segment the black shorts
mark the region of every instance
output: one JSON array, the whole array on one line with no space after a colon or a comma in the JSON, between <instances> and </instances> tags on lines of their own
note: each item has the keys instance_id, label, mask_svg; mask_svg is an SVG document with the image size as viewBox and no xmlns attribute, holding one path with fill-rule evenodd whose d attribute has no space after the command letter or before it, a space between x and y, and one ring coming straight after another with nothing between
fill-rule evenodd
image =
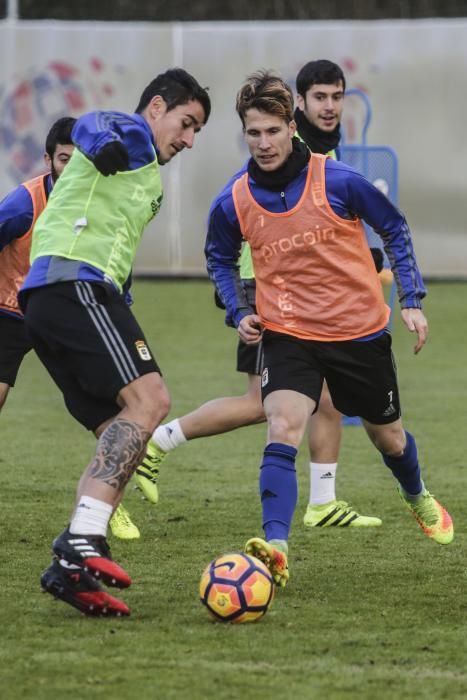
<instances>
[{"instance_id":1,"label":"black shorts","mask_svg":"<svg viewBox=\"0 0 467 700\"><path fill-rule=\"evenodd\" d=\"M31 290L26 297L25 322L34 349L64 396L65 403L71 415L89 430L95 430L100 424L116 415L121 410L115 399L121 389L144 374L161 371L151 354L142 331L123 297L111 285L78 281L59 283Z\"/></svg>"},{"instance_id":2,"label":"black shorts","mask_svg":"<svg viewBox=\"0 0 467 700\"><path fill-rule=\"evenodd\" d=\"M236 368L238 372L241 372L259 376L262 374L264 361L263 352L263 343L261 342L257 345L247 345L240 340L237 347L237 364Z\"/></svg>"},{"instance_id":3,"label":"black shorts","mask_svg":"<svg viewBox=\"0 0 467 700\"><path fill-rule=\"evenodd\" d=\"M32 346L26 332L25 325L22 319L7 315L0 314L0 382L4 383L12 387L14 386L20 366L24 357L32 348Z\"/></svg>"},{"instance_id":4,"label":"black shorts","mask_svg":"<svg viewBox=\"0 0 467 700\"><path fill-rule=\"evenodd\" d=\"M237 371L259 376L262 374L264 363L263 350L263 346L262 342L257 345L248 345L239 340L237 348ZM254 279L244 279L242 284L246 294L248 304L252 307L256 314L256 283Z\"/></svg>"},{"instance_id":5,"label":"black shorts","mask_svg":"<svg viewBox=\"0 0 467 700\"><path fill-rule=\"evenodd\" d=\"M262 376L262 400L273 391L286 389L299 392L318 402L325 378L336 410L348 416L359 416L376 425L392 423L400 417L400 408L396 369L391 349L392 340L389 333L385 332L373 340L363 341L324 342L299 339L295 337L266 330L263 335L264 357L264 368Z\"/></svg>"}]
</instances>

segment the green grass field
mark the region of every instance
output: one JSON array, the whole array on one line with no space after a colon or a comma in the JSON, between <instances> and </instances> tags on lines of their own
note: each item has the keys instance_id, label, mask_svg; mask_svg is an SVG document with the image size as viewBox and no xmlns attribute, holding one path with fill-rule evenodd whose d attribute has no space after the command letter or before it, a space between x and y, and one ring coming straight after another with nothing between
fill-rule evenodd
<instances>
[{"instance_id":1,"label":"green grass field","mask_svg":"<svg viewBox=\"0 0 467 700\"><path fill-rule=\"evenodd\" d=\"M467 698L467 679L465 630L467 585L465 507L467 476L465 467L467 375L465 368L467 284L432 284L425 307L430 323L430 341L417 358L412 353L414 338L404 330L396 311L394 342L399 371L405 426L416 435L427 485L449 509L457 526L454 544L444 548L428 540L402 506L390 474L359 426L345 428L337 482L339 494L362 512L382 516L383 526L375 531L341 530L308 531L301 525L308 494L307 454L302 448L298 465L300 497L290 543L291 582L285 591L278 591L272 608L260 623L236 626L213 623L198 600L198 581L203 567L219 553L241 549L246 538L261 534L257 474L265 437L264 425L226 435L192 442L172 454L161 472L161 504L149 507L129 486L125 502L144 535L138 543L111 542L114 556L131 574L135 584L121 595L133 609L130 619L91 619L39 592L39 575L50 560L50 542L67 522L78 477L93 453L94 441L65 411L61 397L32 353L28 356L0 419L1 549L0 696L3 700L65 698L265 700L289 699L369 700ZM209 282L140 282L135 283L135 310L172 392L173 418L216 396L244 392L244 378L234 372L236 333L224 327L222 315L213 304Z\"/></svg>"}]
</instances>

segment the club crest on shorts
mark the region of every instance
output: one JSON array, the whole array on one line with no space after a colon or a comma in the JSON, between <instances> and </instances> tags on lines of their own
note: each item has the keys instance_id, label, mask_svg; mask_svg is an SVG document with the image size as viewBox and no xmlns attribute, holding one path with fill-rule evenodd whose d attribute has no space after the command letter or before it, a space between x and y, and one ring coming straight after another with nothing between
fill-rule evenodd
<instances>
[{"instance_id":1,"label":"club crest on shorts","mask_svg":"<svg viewBox=\"0 0 467 700\"><path fill-rule=\"evenodd\" d=\"M135 346L138 353L140 357L143 361L146 361L151 360L151 355L148 348L143 340L139 340L135 342Z\"/></svg>"},{"instance_id":2,"label":"club crest on shorts","mask_svg":"<svg viewBox=\"0 0 467 700\"><path fill-rule=\"evenodd\" d=\"M261 385L263 388L268 384L269 378L268 372L268 368L264 368L263 372L262 373Z\"/></svg>"}]
</instances>

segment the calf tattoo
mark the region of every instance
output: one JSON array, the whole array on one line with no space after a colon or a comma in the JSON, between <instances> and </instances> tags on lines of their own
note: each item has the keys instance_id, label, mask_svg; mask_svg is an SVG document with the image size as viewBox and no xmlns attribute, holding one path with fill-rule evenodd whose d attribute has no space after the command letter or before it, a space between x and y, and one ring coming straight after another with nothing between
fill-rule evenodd
<instances>
[{"instance_id":1,"label":"calf tattoo","mask_svg":"<svg viewBox=\"0 0 467 700\"><path fill-rule=\"evenodd\" d=\"M131 477L134 471L145 455L146 446L151 434L139 424L122 419L116 419L106 428L98 440L96 454L94 459L89 466L88 475L103 482L119 491L122 490Z\"/></svg>"}]
</instances>

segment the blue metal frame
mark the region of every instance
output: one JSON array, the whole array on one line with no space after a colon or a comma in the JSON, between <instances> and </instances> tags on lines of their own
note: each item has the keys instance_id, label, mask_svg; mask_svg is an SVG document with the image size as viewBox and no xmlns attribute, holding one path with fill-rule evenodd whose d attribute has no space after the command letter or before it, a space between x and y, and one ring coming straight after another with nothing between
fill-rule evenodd
<instances>
[{"instance_id":1,"label":"blue metal frame","mask_svg":"<svg viewBox=\"0 0 467 700\"><path fill-rule=\"evenodd\" d=\"M367 145L367 134L368 130L372 117L372 110L370 101L367 94L363 91L357 88L353 88L346 90L345 95L346 98L350 96L356 96L361 99L365 106L365 118L364 123L362 128L360 145ZM343 128L341 128L341 145L345 145L345 132Z\"/></svg>"},{"instance_id":2,"label":"blue metal frame","mask_svg":"<svg viewBox=\"0 0 467 700\"><path fill-rule=\"evenodd\" d=\"M365 177L369 178L369 158L372 153L379 153L387 155L391 159L393 172L392 182L388 196L392 203L399 207L399 197L398 184L399 180L398 171L398 158L397 154L393 148L389 146L368 146L367 141L367 136L372 117L372 109L370 100L367 94L359 88L350 88L345 92L345 97L349 97L354 96L359 98L364 105L365 111L364 121L361 133L361 139L359 144L346 144L345 137L345 131L342 127L341 142L339 148L339 153L342 160L346 162L345 155L354 153L360 155L362 160L361 165L358 169ZM394 306L396 297L396 286L394 280L391 286L388 302L391 310L391 315L388 327L392 328Z\"/></svg>"}]
</instances>

